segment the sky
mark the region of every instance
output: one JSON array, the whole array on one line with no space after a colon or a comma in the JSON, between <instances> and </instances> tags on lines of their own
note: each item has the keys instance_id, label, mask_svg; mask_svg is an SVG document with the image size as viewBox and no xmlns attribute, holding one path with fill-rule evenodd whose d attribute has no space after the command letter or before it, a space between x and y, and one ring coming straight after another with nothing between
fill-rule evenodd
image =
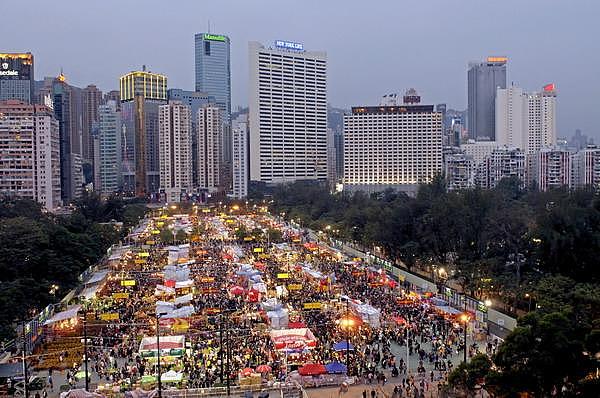
<instances>
[{"instance_id":1,"label":"sky","mask_svg":"<svg viewBox=\"0 0 600 398\"><path fill-rule=\"evenodd\" d=\"M305 49L326 51L328 56L328 100L332 106L348 108L355 105L378 104L382 94L403 92L412 86L421 94L424 103L446 103L453 109L466 109L466 79L468 62L484 59L488 54L509 56L508 81L529 91L539 90L546 83L555 82L558 92L558 136L569 137L577 127L600 142L600 119L598 115L600 96L600 0L237 0L55 0L51 2L44 0L14 1L0 0L2 20L0 27L0 52L30 51L35 55L35 79L57 75L62 68L69 82L78 86L95 84L104 91L118 88L118 76L146 65L150 71L166 74L170 88L194 89L194 33L207 31L209 20L212 33L229 35L231 39L232 107L248 103L248 41L260 41L268 46L278 39L304 43Z\"/></svg>"}]
</instances>

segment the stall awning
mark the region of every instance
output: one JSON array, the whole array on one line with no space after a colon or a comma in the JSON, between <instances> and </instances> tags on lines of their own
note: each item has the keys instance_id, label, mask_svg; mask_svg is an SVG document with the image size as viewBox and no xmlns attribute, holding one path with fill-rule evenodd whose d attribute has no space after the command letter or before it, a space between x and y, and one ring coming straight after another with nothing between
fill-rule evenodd
<instances>
[{"instance_id":1,"label":"stall awning","mask_svg":"<svg viewBox=\"0 0 600 398\"><path fill-rule=\"evenodd\" d=\"M64 311L60 312L56 314L51 318L44 322L44 325L50 325L55 323L58 322L76 317L81 307L81 305L76 305Z\"/></svg>"},{"instance_id":2,"label":"stall awning","mask_svg":"<svg viewBox=\"0 0 600 398\"><path fill-rule=\"evenodd\" d=\"M461 312L461 311L452 307L448 306L435 306L435 308L441 311L449 314L452 315L460 314Z\"/></svg>"},{"instance_id":3,"label":"stall awning","mask_svg":"<svg viewBox=\"0 0 600 398\"><path fill-rule=\"evenodd\" d=\"M101 285L97 285L85 288L79 295L79 296L84 298L85 300L89 300L95 297L95 296L97 292L101 287Z\"/></svg>"}]
</instances>

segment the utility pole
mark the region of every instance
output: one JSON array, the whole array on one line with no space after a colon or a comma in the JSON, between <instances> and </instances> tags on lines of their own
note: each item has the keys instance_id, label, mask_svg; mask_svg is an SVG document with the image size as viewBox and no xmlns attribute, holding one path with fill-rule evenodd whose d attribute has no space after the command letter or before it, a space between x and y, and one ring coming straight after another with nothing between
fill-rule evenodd
<instances>
[{"instance_id":1,"label":"utility pole","mask_svg":"<svg viewBox=\"0 0 600 398\"><path fill-rule=\"evenodd\" d=\"M24 396L25 398L29 398L28 379L28 377L26 359L27 346L26 341L26 322L24 319L22 322L22 363L24 378Z\"/></svg>"},{"instance_id":2,"label":"utility pole","mask_svg":"<svg viewBox=\"0 0 600 398\"><path fill-rule=\"evenodd\" d=\"M157 371L158 393L158 398L162 398L162 389L161 376L160 353L160 338L159 340L160 331L159 326L160 314L156 313L156 332L157 354Z\"/></svg>"},{"instance_id":3,"label":"utility pole","mask_svg":"<svg viewBox=\"0 0 600 398\"><path fill-rule=\"evenodd\" d=\"M230 333L227 321L226 322L226 339L227 349L226 356L227 360L226 373L227 373L226 378L227 396L230 396L230 360L231 356L230 345Z\"/></svg>"}]
</instances>

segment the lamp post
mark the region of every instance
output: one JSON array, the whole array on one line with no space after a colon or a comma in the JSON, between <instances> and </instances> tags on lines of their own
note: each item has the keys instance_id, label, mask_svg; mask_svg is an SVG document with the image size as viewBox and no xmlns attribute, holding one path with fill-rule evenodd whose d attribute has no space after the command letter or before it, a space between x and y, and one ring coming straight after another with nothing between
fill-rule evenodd
<instances>
[{"instance_id":1,"label":"lamp post","mask_svg":"<svg viewBox=\"0 0 600 398\"><path fill-rule=\"evenodd\" d=\"M340 321L340 326L345 330L346 334L346 350L345 357L346 361L347 373L349 375L350 358L349 357L350 345L349 341L350 333L350 329L354 321L349 317L349 299L347 296L344 300L346 304L346 308L345 315Z\"/></svg>"},{"instance_id":2,"label":"lamp post","mask_svg":"<svg viewBox=\"0 0 600 398\"><path fill-rule=\"evenodd\" d=\"M26 353L27 349L26 338L26 322L24 319L22 322L22 364L24 379L24 396L25 398L29 398L28 379L27 367L26 360Z\"/></svg>"},{"instance_id":3,"label":"lamp post","mask_svg":"<svg viewBox=\"0 0 600 398\"><path fill-rule=\"evenodd\" d=\"M463 328L464 334L464 351L463 360L466 365L467 361L467 329L469 318L470 317L466 314L461 315L461 320L463 320L464 326L464 330Z\"/></svg>"},{"instance_id":4,"label":"lamp post","mask_svg":"<svg viewBox=\"0 0 600 398\"><path fill-rule=\"evenodd\" d=\"M84 360L85 382L85 391L89 391L89 385L88 364L88 351L87 346L88 348L87 339L87 321L86 312L84 311L83 319L84 347Z\"/></svg>"},{"instance_id":5,"label":"lamp post","mask_svg":"<svg viewBox=\"0 0 600 398\"><path fill-rule=\"evenodd\" d=\"M528 312L531 312L531 308L532 298L530 294L526 292L525 297L528 298Z\"/></svg>"}]
</instances>

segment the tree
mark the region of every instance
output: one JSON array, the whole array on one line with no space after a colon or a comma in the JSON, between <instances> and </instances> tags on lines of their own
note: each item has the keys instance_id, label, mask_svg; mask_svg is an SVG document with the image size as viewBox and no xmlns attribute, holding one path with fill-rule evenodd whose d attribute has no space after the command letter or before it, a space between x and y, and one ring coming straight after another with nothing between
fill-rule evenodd
<instances>
[{"instance_id":1,"label":"tree","mask_svg":"<svg viewBox=\"0 0 600 398\"><path fill-rule=\"evenodd\" d=\"M476 385L480 385L485 382L485 378L490 372L492 365L492 361L484 354L479 354L471 358L471 360L465 364L464 362L455 368L448 376L448 382L450 386L466 392L472 392Z\"/></svg>"}]
</instances>

